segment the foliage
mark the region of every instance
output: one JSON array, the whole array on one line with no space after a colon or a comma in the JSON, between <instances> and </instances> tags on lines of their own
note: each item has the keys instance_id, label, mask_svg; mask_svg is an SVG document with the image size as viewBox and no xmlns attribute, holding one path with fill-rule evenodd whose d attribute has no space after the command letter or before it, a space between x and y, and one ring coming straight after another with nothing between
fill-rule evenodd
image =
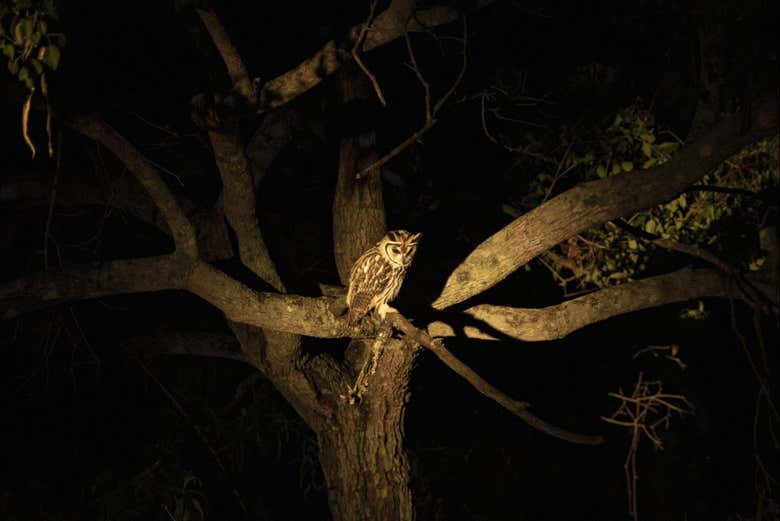
<instances>
[{"instance_id":1,"label":"foliage","mask_svg":"<svg viewBox=\"0 0 780 521\"><path fill-rule=\"evenodd\" d=\"M11 0L9 4L0 5L0 44L3 56L7 59L7 70L23 84L28 91L33 91L45 73L45 68L56 70L60 64L61 50L67 42L64 33L50 31L51 27L57 25L58 13L53 0Z\"/></svg>"},{"instance_id":2,"label":"foliage","mask_svg":"<svg viewBox=\"0 0 780 521\"><path fill-rule=\"evenodd\" d=\"M166 513L162 518L180 521L198 521L209 518L208 490L187 463L188 445L196 442L198 453L208 454L212 464L220 469L220 480L234 484L235 499L248 513L265 516L262 494L245 497L237 488L239 483L256 480L253 476L258 470L257 459L298 463L299 486L305 497L324 489L324 481L319 465L316 441L301 420L280 400L266 394L241 401L246 405L229 404L222 412L205 405L188 404L188 413L193 423L174 421L170 437L156 446L150 459L142 470L129 477L123 477L110 470L100 474L92 488L93 502L99 513L99 519L104 521L146 519L161 509ZM268 473L270 468L266 464L259 472ZM192 436L191 428L195 429L197 436Z\"/></svg>"},{"instance_id":3,"label":"foliage","mask_svg":"<svg viewBox=\"0 0 780 521\"><path fill-rule=\"evenodd\" d=\"M651 209L635 213L627 220L628 224L654 237L672 240L706 249L738 268L756 270L763 262L757 240L757 231L774 199L778 184L777 150L778 140L776 136L747 147L703 178L701 182L671 201ZM566 126L543 141L517 148L520 166L533 169L536 173L528 182L526 193L509 204L519 212L527 211L574 184L636 170L644 170L666 163L681 146L681 140L668 131L657 128L653 116L640 99L609 119L609 125L582 127ZM566 292L573 282L577 290L608 286L633 279L647 269L659 248L646 237L639 237L612 223L586 231L556 247L540 260L553 274ZM533 156L526 153L530 148L537 151Z\"/></svg>"},{"instance_id":4,"label":"foliage","mask_svg":"<svg viewBox=\"0 0 780 521\"><path fill-rule=\"evenodd\" d=\"M91 492L96 496L97 519L104 521L124 520L148 518L148 513L163 509L167 514L167 518L179 521L200 521L206 518L203 505L205 497L202 491L202 483L192 472L181 465L173 446L160 446L160 458L136 474L124 480L118 478L111 472L107 471L98 476Z\"/></svg>"}]
</instances>

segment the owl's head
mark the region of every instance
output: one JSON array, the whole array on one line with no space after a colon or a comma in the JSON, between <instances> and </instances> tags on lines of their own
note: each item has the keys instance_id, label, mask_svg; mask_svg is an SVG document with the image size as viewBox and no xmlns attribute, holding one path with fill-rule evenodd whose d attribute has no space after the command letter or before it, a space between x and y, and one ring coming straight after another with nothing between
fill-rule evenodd
<instances>
[{"instance_id":1,"label":"owl's head","mask_svg":"<svg viewBox=\"0 0 780 521\"><path fill-rule=\"evenodd\" d=\"M395 266L407 267L411 263L416 251L417 245L422 233L412 234L404 230L394 230L388 232L377 244L377 248L382 256Z\"/></svg>"}]
</instances>

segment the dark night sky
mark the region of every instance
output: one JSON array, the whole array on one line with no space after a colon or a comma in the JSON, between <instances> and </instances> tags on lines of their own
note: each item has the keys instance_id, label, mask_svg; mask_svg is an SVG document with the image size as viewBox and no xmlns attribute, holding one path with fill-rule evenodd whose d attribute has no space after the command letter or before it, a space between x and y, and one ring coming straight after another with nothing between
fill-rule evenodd
<instances>
[{"instance_id":1,"label":"dark night sky","mask_svg":"<svg viewBox=\"0 0 780 521\"><path fill-rule=\"evenodd\" d=\"M625 435L598 420L615 407L605 393L630 386L640 366L632 357L638 347L678 343L690 368L683 373L652 359L640 367L692 397L698 415L677 423L665 439L668 450L658 454L646 447L640 453L648 519L721 519L750 514L753 503L751 430L756 388L743 350L731 331L729 303L709 302L711 317L703 322L677 320L682 305L632 314L576 333L563 341L537 344L453 342L447 347L504 391L532 403L537 414L574 430L605 433L607 448L581 448L542 436L479 395L431 356L422 355L414 377L408 436L422 485L451 519L625 519L624 475ZM389 227L423 231L425 239L398 303L424 324L427 303L436 295L445 274L478 243L510 221L500 205L518 184L511 169L515 158L488 141L480 128L477 93L504 77L525 73L528 93L551 100L522 114L532 133L538 124L551 129L567 121L596 121L638 98L648 99L661 92L654 111L660 125L684 135L695 103L683 93L689 86L691 32L686 3L605 1L601 2L503 2L470 18L469 68L464 84L422 146L415 146L388 166L404 180L404 186L384 185ZM25 519L98 519L95 498L159 459L168 468L189 469L202 480L211 519L241 519L231 489L187 420L183 420L128 350L128 340L164 328L224 332L224 320L214 309L190 295L167 292L88 301L0 322L0 412L0 514ZM59 73L51 81L55 105L64 112L96 111L156 162L181 177L167 179L172 189L204 206L214 203L219 179L207 141L190 120L190 99L197 93L224 90L227 81L210 40L191 11L177 12L170 1L68 3L61 11L68 42ZM386 90L388 109L370 103L347 115L336 105L332 82L326 82L294 101L306 119L305 127L272 167L259 200L260 218L268 243L292 292L315 296L318 282L336 283L329 215L336 173L339 130L367 121L378 129L379 148L387 151L420 125L422 98L416 78L405 66L404 42L396 41L365 57ZM262 420L256 445L248 445L244 467L233 474L233 483L248 500L255 519L327 519L326 497L321 487L304 493L301 483L319 483L311 435L275 391L261 383L243 406ZM236 2L217 10L252 75L268 80L284 72L365 17L368 2L329 3L259 2L253 9ZM72 262L152 254L165 247L165 238L146 227L96 208L56 211L52 228L63 256ZM250 369L229 361L158 357L147 364L191 412L193 423L210 424L209 410L220 411ZM45 205L17 206L0 201L2 281L40 268ZM42 157L30 162L18 131L20 95L4 70L0 74L0 178L50 176L51 163ZM62 180L87 179L106 187L112 176L127 175L117 160L73 132L64 131ZM543 306L560 301L560 291L544 271L519 271L480 298L500 305ZM419 39L420 58L437 96L445 89L459 65L458 42ZM776 67L777 7L758 1L753 35L760 54L757 78ZM614 66L618 76L612 90L596 96L570 88L576 67L594 63ZM306 349L343 349L343 341L310 341ZM241 431L235 417L221 422L227 440ZM739 307L738 318L749 325L750 315ZM739 9L736 4L718 4L718 9ZM457 37L458 26L442 32Z\"/></svg>"}]
</instances>

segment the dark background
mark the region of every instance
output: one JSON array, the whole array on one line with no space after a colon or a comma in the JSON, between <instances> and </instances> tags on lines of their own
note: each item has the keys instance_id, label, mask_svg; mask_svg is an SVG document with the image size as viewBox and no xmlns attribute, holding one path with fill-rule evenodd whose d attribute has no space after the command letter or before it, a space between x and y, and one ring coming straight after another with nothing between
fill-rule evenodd
<instances>
[{"instance_id":1,"label":"dark background","mask_svg":"<svg viewBox=\"0 0 780 521\"><path fill-rule=\"evenodd\" d=\"M209 519L328 519L327 505L312 435L268 383L262 382L226 410L238 385L253 369L225 360L154 356L139 363L131 344L167 329L226 333L221 314L189 294L168 292L80 302L0 322L0 463L0 513L3 519L169 519L160 505L170 484L181 485L188 471L200 480L201 502ZM540 417L575 431L607 435L606 447L578 447L541 435L481 396L428 353L422 353L414 378L407 432L419 486L430 509L448 519L627 519L623 466L628 440L626 433L599 420L617 407L606 392L630 388L639 370L692 399L697 415L675 420L664 435L665 451L639 450L642 519L732 519L751 516L755 505L753 423L757 385L733 326L729 302L712 301L706 321L679 320L680 305L628 315L549 343L448 343L449 348L502 390L531 404ZM770 83L777 71L777 5L770 3L603 2L502 3L470 17L469 69L463 84L431 133L388 166L404 184L384 184L389 227L424 232L423 242L397 306L423 324L427 306L441 288L442 277L482 240L512 219L500 210L507 194L522 190L513 156L490 142L480 129L478 93L503 78L525 74L528 93L550 100L523 113L529 133L573 121L601 120L637 98L652 99L658 124L685 136L697 101L691 78L692 9L731 23L733 63L754 63L758 86ZM166 179L174 190L204 206L213 205L220 182L207 141L190 120L190 101L196 93L224 90L227 82L219 58L195 15L168 2L70 2L59 11L68 40L59 72L50 80L56 107L63 112L96 111L156 162L180 177ZM327 81L295 101L308 123L275 163L259 197L260 226L290 292L316 296L318 282L337 283L331 244L330 212L340 136L368 125L378 129L379 150L388 150L421 125L422 94L400 39L365 56L389 100L385 110L373 102L346 109L335 104L333 81ZM264 3L217 6L217 11L252 75L268 80L289 69L366 17L368 3ZM168 245L161 234L105 207L55 210L52 231L64 263L157 254ZM40 270L46 206L0 204L2 280ZM20 91L2 70L0 177L51 176L52 163L42 156L31 161L19 133ZM79 135L64 130L62 183L85 179L110 191L111 178L128 174L113 156ZM543 270L519 271L479 300L530 307L560 302L560 290ZM437 97L446 89L460 65L458 42L417 37L418 56ZM573 78L579 67L595 63L615 67L617 80L606 90L577 89ZM666 360L632 358L639 347L677 343L688 368L683 372ZM749 312L736 304L736 320L749 345L755 346ZM305 340L308 350L344 350L344 341ZM182 418L151 372L189 414ZM238 508L233 488L248 506L248 517ZM776 329L769 327L767 346L775 346ZM439 34L459 36L456 23ZM226 449L215 459L208 445ZM137 476L152 467L155 479Z\"/></svg>"}]
</instances>

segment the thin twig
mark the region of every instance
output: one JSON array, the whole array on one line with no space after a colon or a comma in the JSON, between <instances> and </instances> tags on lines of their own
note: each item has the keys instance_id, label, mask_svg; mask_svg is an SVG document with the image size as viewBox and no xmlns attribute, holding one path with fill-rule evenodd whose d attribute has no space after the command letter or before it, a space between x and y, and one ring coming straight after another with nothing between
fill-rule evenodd
<instances>
[{"instance_id":1,"label":"thin twig","mask_svg":"<svg viewBox=\"0 0 780 521\"><path fill-rule=\"evenodd\" d=\"M404 31L404 38L408 53L412 66L412 68L416 75L424 90L425 118L426 124L433 119L433 115L431 111L430 86L426 79L424 77L415 56L410 36L408 31Z\"/></svg>"},{"instance_id":2,"label":"thin twig","mask_svg":"<svg viewBox=\"0 0 780 521\"><path fill-rule=\"evenodd\" d=\"M436 124L438 113L460 84L465 73L468 61L467 62L468 29L465 15L463 18L463 59L461 68L458 75L449 89L434 105L431 110L430 105L429 85L424 79L419 69L415 66L416 60L414 57L413 51L410 53L416 73L421 80L426 94L425 103L426 116L424 126L417 131L399 145L395 147L381 158L364 168L358 171L355 175L355 179L361 179L369 172L381 167L397 156L413 143L417 141ZM408 33L405 33L408 47L411 51L408 38Z\"/></svg>"},{"instance_id":3,"label":"thin twig","mask_svg":"<svg viewBox=\"0 0 780 521\"><path fill-rule=\"evenodd\" d=\"M373 0L370 7L370 11L367 19L362 26L358 37L351 51L351 54L356 63L369 79L379 100L384 108L386 105L386 101L384 97L380 86L375 76L364 63L361 58L359 52L360 48L371 25L373 23L375 11L378 2L377 0Z\"/></svg>"}]
</instances>

